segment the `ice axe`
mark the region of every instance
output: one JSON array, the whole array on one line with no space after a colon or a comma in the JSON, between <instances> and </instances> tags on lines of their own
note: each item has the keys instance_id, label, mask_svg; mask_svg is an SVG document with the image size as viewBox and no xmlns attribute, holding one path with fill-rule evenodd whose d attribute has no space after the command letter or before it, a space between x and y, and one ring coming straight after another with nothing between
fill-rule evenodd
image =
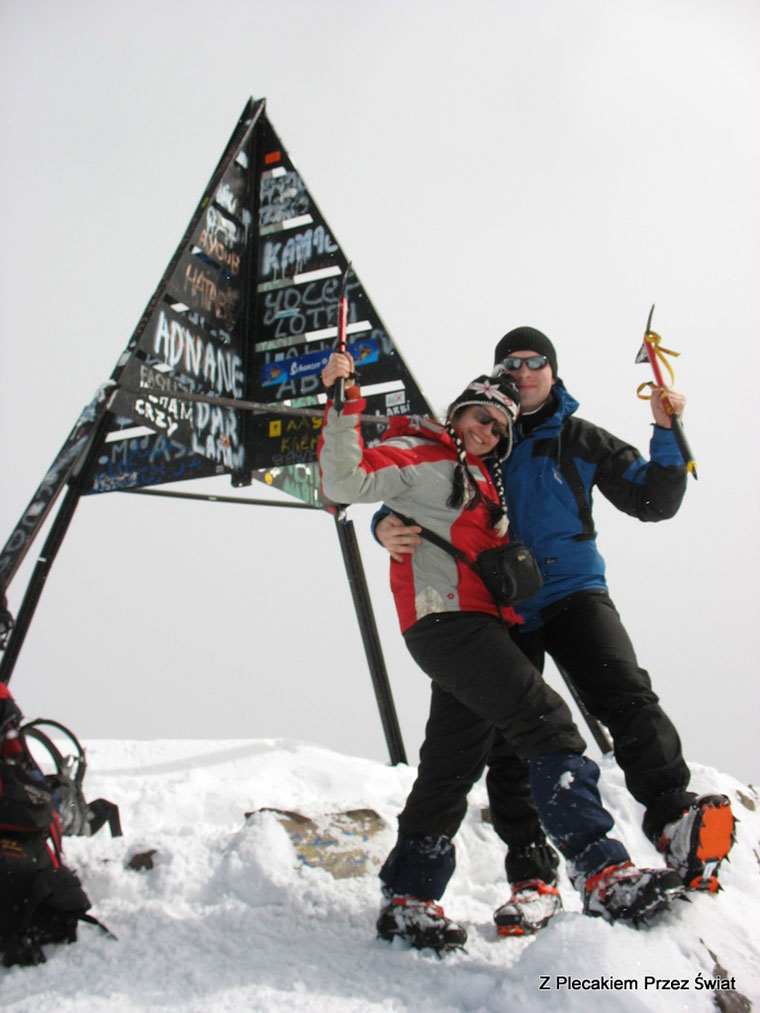
<instances>
[{"instance_id":1,"label":"ice axe","mask_svg":"<svg viewBox=\"0 0 760 1013\"><path fill-rule=\"evenodd\" d=\"M655 385L648 381L641 384L637 390L637 397L646 400L650 399L651 395L642 394L643 388L656 386L663 389L661 396L664 408L670 418L673 433L687 469L697 480L696 463L688 444L682 423L666 393L661 364L667 369L672 386L674 379L673 370L665 355L678 356L680 353L664 348L661 343L660 335L651 330L652 317L655 307L653 303L650 311L642 344L636 357L636 363L650 362L655 379Z\"/></svg>"},{"instance_id":2,"label":"ice axe","mask_svg":"<svg viewBox=\"0 0 760 1013\"><path fill-rule=\"evenodd\" d=\"M345 353L347 349L346 335L347 327L347 316L348 302L346 293L348 276L351 269L350 261L343 272L338 303L337 336L335 351ZM345 380L342 376L336 380L333 395L333 406L337 414L341 414L345 398Z\"/></svg>"}]
</instances>

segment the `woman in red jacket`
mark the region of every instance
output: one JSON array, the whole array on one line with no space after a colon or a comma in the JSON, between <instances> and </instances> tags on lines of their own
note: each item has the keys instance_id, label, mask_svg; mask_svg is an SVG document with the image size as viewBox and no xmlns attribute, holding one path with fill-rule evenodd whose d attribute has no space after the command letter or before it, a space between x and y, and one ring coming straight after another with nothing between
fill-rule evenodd
<instances>
[{"instance_id":1,"label":"woman in red jacket","mask_svg":"<svg viewBox=\"0 0 760 1013\"><path fill-rule=\"evenodd\" d=\"M669 869L635 869L623 844L607 836L614 823L598 796L598 766L582 753L586 747L564 702L510 639L508 624L519 621L512 609L499 607L471 566L425 538L415 553L391 564L391 585L403 635L411 655L431 680L431 709L421 753L426 760L399 817L399 839L380 872L385 900L376 928L382 938L402 937L416 946L443 950L464 945L466 930L446 917L438 903L455 861L453 838L466 812L462 783L472 786L482 775L495 727L529 765L532 795L543 827L567 862L570 878L581 893L586 914L637 923L664 909L683 891L679 877ZM472 560L482 551L506 543L507 519L503 488L495 486L484 461L493 454L500 461L510 452L512 423L519 411L519 396L513 380L505 373L473 380L450 406L446 424L406 417L395 418L379 446L364 447L358 422L365 404L355 388L339 414L328 402L318 451L324 494L335 503L384 502L399 516L408 516ZM436 777L436 755L448 758L458 751L479 759L457 773L456 785ZM353 362L347 353L333 353L321 377L326 387L353 375ZM552 903L559 906L559 895L553 887Z\"/></svg>"}]
</instances>

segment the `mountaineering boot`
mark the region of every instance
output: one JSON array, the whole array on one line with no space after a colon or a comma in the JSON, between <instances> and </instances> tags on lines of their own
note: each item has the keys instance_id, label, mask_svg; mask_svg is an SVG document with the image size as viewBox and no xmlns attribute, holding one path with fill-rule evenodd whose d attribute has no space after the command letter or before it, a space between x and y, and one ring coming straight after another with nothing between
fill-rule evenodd
<instances>
[{"instance_id":1,"label":"mountaineering boot","mask_svg":"<svg viewBox=\"0 0 760 1013\"><path fill-rule=\"evenodd\" d=\"M663 853L668 868L675 870L687 888L715 893L720 888L717 876L721 861L726 858L734 842L735 821L729 799L724 795L704 795L694 800L679 818L664 827L657 844L659 850Z\"/></svg>"},{"instance_id":2,"label":"mountaineering boot","mask_svg":"<svg viewBox=\"0 0 760 1013\"><path fill-rule=\"evenodd\" d=\"M547 883L540 879L531 879L514 884L510 899L493 914L499 936L521 936L534 934L546 925L555 913L563 907L556 885Z\"/></svg>"},{"instance_id":3,"label":"mountaineering boot","mask_svg":"<svg viewBox=\"0 0 760 1013\"><path fill-rule=\"evenodd\" d=\"M462 948L467 939L467 934L464 928L446 917L441 906L430 900L426 901L407 895L395 894L381 911L377 923L378 937L390 941L397 937L410 942L416 949L431 948L439 952Z\"/></svg>"},{"instance_id":4,"label":"mountaineering boot","mask_svg":"<svg viewBox=\"0 0 760 1013\"><path fill-rule=\"evenodd\" d=\"M590 916L600 916L609 922L620 921L630 922L636 927L668 908L672 900L683 895L684 887L677 872L671 869L639 869L629 861L620 864L608 866L586 880L583 890L583 911Z\"/></svg>"}]
</instances>

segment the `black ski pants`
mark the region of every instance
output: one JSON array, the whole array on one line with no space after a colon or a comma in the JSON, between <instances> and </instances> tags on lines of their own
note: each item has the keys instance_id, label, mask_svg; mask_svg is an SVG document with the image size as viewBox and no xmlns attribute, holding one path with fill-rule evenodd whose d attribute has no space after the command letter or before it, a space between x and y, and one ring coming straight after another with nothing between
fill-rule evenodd
<instances>
[{"instance_id":1,"label":"black ski pants","mask_svg":"<svg viewBox=\"0 0 760 1013\"><path fill-rule=\"evenodd\" d=\"M446 844L456 833L465 814L469 790L480 777L492 751L497 729L499 740L509 744L511 758L519 757L528 773L526 812L533 825L532 844L546 832L582 880L600 868L629 859L621 843L607 836L614 822L602 805L597 786L599 767L582 753L586 746L572 719L570 709L513 642L507 624L488 614L451 612L428 616L405 632L406 644L415 660L431 679L431 706L416 779L399 818L399 839L379 875L390 891L439 898L453 870L453 849ZM548 872L541 878L552 877L553 863L545 855Z\"/></svg>"},{"instance_id":2,"label":"black ski pants","mask_svg":"<svg viewBox=\"0 0 760 1013\"><path fill-rule=\"evenodd\" d=\"M679 734L654 693L648 673L638 665L634 649L611 598L603 591L582 591L545 610L543 626L534 631L522 632L519 627L512 627L512 639L540 672L547 653L568 674L587 710L608 729L613 740L616 760L623 771L629 792L645 807L644 832L654 841L665 823L677 817L695 796L686 790L691 774L683 758ZM526 843L535 821L530 798L527 766L497 731L490 755L487 783L494 827L506 844Z\"/></svg>"},{"instance_id":3,"label":"black ski pants","mask_svg":"<svg viewBox=\"0 0 760 1013\"><path fill-rule=\"evenodd\" d=\"M599 767L583 754L586 745L566 704L516 646L505 623L495 616L457 612L428 616L403 634L412 657L432 681L431 710L417 775L398 821L400 839L454 837L462 821L470 788L481 775L495 741L495 730L527 767L536 827L540 824L563 855L584 875L628 858L620 843L607 837L613 819L603 807L597 786ZM400 866L393 876L402 879Z\"/></svg>"},{"instance_id":4,"label":"black ski pants","mask_svg":"<svg viewBox=\"0 0 760 1013\"><path fill-rule=\"evenodd\" d=\"M520 775L529 771L525 762L531 757L558 752L583 753L585 746L566 703L541 677L527 657L513 643L507 625L487 614L450 612L427 616L404 633L406 644L417 664L432 679L430 711L416 779L399 819L399 830L406 836L454 836L465 814L469 789L481 777L493 746L497 727L500 743L509 743L509 758L520 758Z\"/></svg>"}]
</instances>

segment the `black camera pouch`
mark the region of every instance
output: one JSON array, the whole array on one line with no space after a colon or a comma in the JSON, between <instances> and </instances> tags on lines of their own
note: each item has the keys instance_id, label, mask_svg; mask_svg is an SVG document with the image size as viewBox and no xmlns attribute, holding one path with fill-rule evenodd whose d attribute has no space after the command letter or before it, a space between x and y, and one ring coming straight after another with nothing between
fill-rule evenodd
<instances>
[{"instance_id":1,"label":"black camera pouch","mask_svg":"<svg viewBox=\"0 0 760 1013\"><path fill-rule=\"evenodd\" d=\"M513 540L504 545L482 551L474 561L446 540L410 518L399 515L406 526L420 526L422 537L439 547L459 561L469 566L483 581L498 606L508 606L526 599L538 592L543 585L543 579L537 562L530 548L519 540Z\"/></svg>"},{"instance_id":2,"label":"black camera pouch","mask_svg":"<svg viewBox=\"0 0 760 1013\"><path fill-rule=\"evenodd\" d=\"M519 540L514 540L505 545L482 551L477 557L474 568L486 585L497 604L510 605L529 598L539 591L543 585L543 579L537 562L531 550Z\"/></svg>"}]
</instances>

